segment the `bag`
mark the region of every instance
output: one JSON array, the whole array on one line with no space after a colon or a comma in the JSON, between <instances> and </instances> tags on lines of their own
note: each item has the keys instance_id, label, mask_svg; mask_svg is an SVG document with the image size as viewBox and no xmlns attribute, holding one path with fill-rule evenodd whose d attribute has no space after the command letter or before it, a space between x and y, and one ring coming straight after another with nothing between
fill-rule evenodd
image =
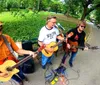
<instances>
[{"instance_id":1,"label":"bag","mask_svg":"<svg viewBox=\"0 0 100 85\"><path fill-rule=\"evenodd\" d=\"M23 73L27 74L35 72L35 67L33 59L30 59L24 63L20 66L23 72Z\"/></svg>"},{"instance_id":2,"label":"bag","mask_svg":"<svg viewBox=\"0 0 100 85\"><path fill-rule=\"evenodd\" d=\"M23 72L23 73L27 74L35 72L35 66L33 58L30 59L24 63L20 66ZM22 48L26 50L29 50L34 51L32 47L32 46L34 43L32 41L28 40L26 41L22 41ZM27 57L27 55L25 55L23 56Z\"/></svg>"}]
</instances>

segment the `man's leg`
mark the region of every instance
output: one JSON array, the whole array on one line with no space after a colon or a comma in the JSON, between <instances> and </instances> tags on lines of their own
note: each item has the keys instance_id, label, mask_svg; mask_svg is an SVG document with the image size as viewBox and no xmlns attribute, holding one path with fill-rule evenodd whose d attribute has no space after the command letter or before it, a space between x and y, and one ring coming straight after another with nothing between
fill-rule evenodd
<instances>
[{"instance_id":1,"label":"man's leg","mask_svg":"<svg viewBox=\"0 0 100 85\"><path fill-rule=\"evenodd\" d=\"M21 85L23 85L23 81L16 75L13 75L12 78L13 79L16 81Z\"/></svg>"},{"instance_id":2,"label":"man's leg","mask_svg":"<svg viewBox=\"0 0 100 85\"><path fill-rule=\"evenodd\" d=\"M48 57L46 57L46 56L42 54L42 68L45 69L46 68L47 60L48 62Z\"/></svg>"},{"instance_id":3,"label":"man's leg","mask_svg":"<svg viewBox=\"0 0 100 85\"><path fill-rule=\"evenodd\" d=\"M17 73L19 77L23 80L28 81L28 79L23 73L21 68L19 66L19 70L21 70Z\"/></svg>"},{"instance_id":4,"label":"man's leg","mask_svg":"<svg viewBox=\"0 0 100 85\"><path fill-rule=\"evenodd\" d=\"M61 64L65 64L65 62L68 56L68 53L65 52L62 59Z\"/></svg>"},{"instance_id":5,"label":"man's leg","mask_svg":"<svg viewBox=\"0 0 100 85\"><path fill-rule=\"evenodd\" d=\"M49 57L47 63L52 64L52 62L51 62L54 57L54 53L53 55Z\"/></svg>"},{"instance_id":6,"label":"man's leg","mask_svg":"<svg viewBox=\"0 0 100 85\"><path fill-rule=\"evenodd\" d=\"M73 60L75 59L77 52L73 52L72 51L71 56L69 60L69 63L70 67L73 67Z\"/></svg>"}]
</instances>

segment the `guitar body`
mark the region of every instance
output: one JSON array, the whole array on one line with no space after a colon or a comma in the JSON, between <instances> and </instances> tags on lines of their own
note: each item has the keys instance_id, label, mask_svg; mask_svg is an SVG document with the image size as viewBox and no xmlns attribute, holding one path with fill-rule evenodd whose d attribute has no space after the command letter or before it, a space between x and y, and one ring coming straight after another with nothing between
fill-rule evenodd
<instances>
[{"instance_id":1,"label":"guitar body","mask_svg":"<svg viewBox=\"0 0 100 85\"><path fill-rule=\"evenodd\" d=\"M50 48L53 47L53 51L51 52L46 51L45 49L42 50L42 52L46 57L51 57L54 52L58 50L58 46L55 46L56 45L56 42L51 42L50 44L46 45L46 48ZM53 46L54 46L54 47Z\"/></svg>"},{"instance_id":2,"label":"guitar body","mask_svg":"<svg viewBox=\"0 0 100 85\"><path fill-rule=\"evenodd\" d=\"M75 42L69 40L68 43L70 44L71 48L70 50L73 52L75 52L79 49L77 48L78 46L78 42L75 41Z\"/></svg>"},{"instance_id":3,"label":"guitar body","mask_svg":"<svg viewBox=\"0 0 100 85\"><path fill-rule=\"evenodd\" d=\"M75 41L75 42L68 40L69 45L70 43L71 48L70 49L68 48L66 43L64 41L63 46L64 51L66 51L66 53L72 52L76 52L78 50L77 46L78 48L78 42Z\"/></svg>"},{"instance_id":4,"label":"guitar body","mask_svg":"<svg viewBox=\"0 0 100 85\"><path fill-rule=\"evenodd\" d=\"M8 60L6 61L1 65L0 66L0 71L3 72L7 71L6 68L9 67L14 66L16 63L12 60ZM5 82L10 80L13 75L19 72L19 70L15 68L11 71L9 71L9 76L5 78L4 77L0 77L0 81Z\"/></svg>"}]
</instances>

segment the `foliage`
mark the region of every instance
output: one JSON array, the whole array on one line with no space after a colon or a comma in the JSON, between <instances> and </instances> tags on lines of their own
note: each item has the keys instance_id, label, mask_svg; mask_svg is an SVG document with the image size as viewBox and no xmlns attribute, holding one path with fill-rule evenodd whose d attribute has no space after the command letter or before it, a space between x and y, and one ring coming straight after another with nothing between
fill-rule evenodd
<instances>
[{"instance_id":1,"label":"foliage","mask_svg":"<svg viewBox=\"0 0 100 85\"><path fill-rule=\"evenodd\" d=\"M65 13L66 11L67 15L69 15L73 16L73 14L75 18L76 17L80 18L81 16L81 20L84 20L87 15L90 15L88 14L98 8L100 8L100 0L64 0L66 5L66 8L67 6Z\"/></svg>"},{"instance_id":2,"label":"foliage","mask_svg":"<svg viewBox=\"0 0 100 85\"><path fill-rule=\"evenodd\" d=\"M53 4L50 4L50 8L52 9L50 9L52 12L61 13L63 12L63 4L60 2L55 2L57 1L51 3Z\"/></svg>"},{"instance_id":3,"label":"foliage","mask_svg":"<svg viewBox=\"0 0 100 85\"><path fill-rule=\"evenodd\" d=\"M96 12L96 24L100 24L100 9L97 9Z\"/></svg>"},{"instance_id":4,"label":"foliage","mask_svg":"<svg viewBox=\"0 0 100 85\"><path fill-rule=\"evenodd\" d=\"M61 3L61 0L0 0L0 12L5 11L12 11L17 10L19 11L21 9L29 9L37 13L39 12L37 11L43 11L41 10L46 11L50 11L58 13L63 13L67 15L68 16L72 16L76 18L81 19L81 20L89 17L90 13L96 9L100 8L100 0L63 0Z\"/></svg>"},{"instance_id":5,"label":"foliage","mask_svg":"<svg viewBox=\"0 0 100 85\"><path fill-rule=\"evenodd\" d=\"M30 11L27 13L23 12L25 16L26 17L19 16L21 15L14 16L14 13L17 11L13 11L13 15L12 12L2 12L0 15L0 20L4 22L4 31L3 29L4 33L5 33L11 36L14 40L19 41L23 40L32 39L38 37L39 32L41 28L42 27L44 26L46 21L46 17L49 15L54 15L54 13L50 13L46 12L42 11L44 12L40 12L37 14L33 13L35 12ZM58 20L66 30L66 31L70 28L74 27L75 25L74 23L66 21L61 20L59 16ZM61 16L63 16L62 14Z\"/></svg>"}]
</instances>

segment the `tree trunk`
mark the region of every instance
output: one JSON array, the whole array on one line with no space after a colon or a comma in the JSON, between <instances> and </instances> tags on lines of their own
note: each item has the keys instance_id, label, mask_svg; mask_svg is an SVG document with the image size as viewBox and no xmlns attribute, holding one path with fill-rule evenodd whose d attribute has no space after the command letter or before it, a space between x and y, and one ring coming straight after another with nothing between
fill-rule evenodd
<instances>
[{"instance_id":1,"label":"tree trunk","mask_svg":"<svg viewBox=\"0 0 100 85\"><path fill-rule=\"evenodd\" d=\"M64 15L69 16L70 10L70 8L67 8L69 9L65 11Z\"/></svg>"},{"instance_id":2,"label":"tree trunk","mask_svg":"<svg viewBox=\"0 0 100 85\"><path fill-rule=\"evenodd\" d=\"M88 10L88 5L84 7L84 11L82 16L81 19L82 20L84 20L87 15L94 10L98 8L100 8L100 3L98 4L92 8Z\"/></svg>"},{"instance_id":3,"label":"tree trunk","mask_svg":"<svg viewBox=\"0 0 100 85\"><path fill-rule=\"evenodd\" d=\"M81 18L81 20L84 20L86 16L87 11L87 7L85 7L83 13L83 14Z\"/></svg>"},{"instance_id":4,"label":"tree trunk","mask_svg":"<svg viewBox=\"0 0 100 85\"><path fill-rule=\"evenodd\" d=\"M37 10L40 11L41 10L41 6L42 0L38 0Z\"/></svg>"}]
</instances>

